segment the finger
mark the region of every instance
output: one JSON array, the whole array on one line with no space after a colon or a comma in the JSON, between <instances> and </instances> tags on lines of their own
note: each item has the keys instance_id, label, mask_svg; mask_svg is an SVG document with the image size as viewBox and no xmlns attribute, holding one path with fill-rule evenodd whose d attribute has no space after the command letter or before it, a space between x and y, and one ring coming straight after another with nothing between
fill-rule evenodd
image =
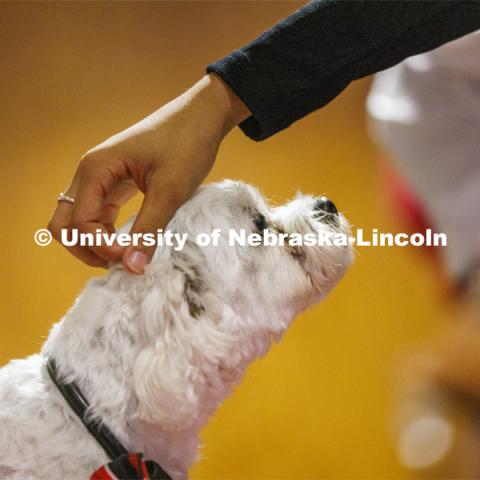
<instances>
[{"instance_id":1,"label":"finger","mask_svg":"<svg viewBox=\"0 0 480 480\"><path fill-rule=\"evenodd\" d=\"M109 262L101 258L89 249L88 247L75 245L76 246L69 247L65 246L66 249L74 256L87 265L94 267L108 268Z\"/></svg>"},{"instance_id":2,"label":"finger","mask_svg":"<svg viewBox=\"0 0 480 480\"><path fill-rule=\"evenodd\" d=\"M63 228L67 228L70 223L71 215L73 208L73 204L68 202L62 201L57 200L57 204L53 215L50 220L47 228L49 229L56 240L60 241L60 236L59 234ZM78 191L78 183L77 176L76 174L70 187L67 189L65 194L70 197L75 199L76 195Z\"/></svg>"},{"instance_id":3,"label":"finger","mask_svg":"<svg viewBox=\"0 0 480 480\"><path fill-rule=\"evenodd\" d=\"M84 247L77 246L67 247L62 241L62 231L68 231L71 219L73 204L68 202L58 201L53 215L47 226L53 237L65 248L72 254L88 265L96 267L107 267L108 263ZM78 189L78 182L75 176L72 184L66 191L66 195L75 199Z\"/></svg>"},{"instance_id":4,"label":"finger","mask_svg":"<svg viewBox=\"0 0 480 480\"><path fill-rule=\"evenodd\" d=\"M164 228L172 217L177 209L189 196L181 192L178 187L159 182L152 178L147 189L141 208L131 229L131 234L138 233L144 234L149 233L156 234L158 229ZM139 274L143 273L146 266L150 261L155 251L155 246L146 246L140 244L138 247L133 246L127 247L123 253L122 262L126 269L133 273Z\"/></svg>"},{"instance_id":5,"label":"finger","mask_svg":"<svg viewBox=\"0 0 480 480\"><path fill-rule=\"evenodd\" d=\"M76 228L80 233L91 234L95 239L98 232L104 240L104 235L109 236L110 232L101 222L101 218L103 210L104 202L107 197L124 178L113 170L111 170L106 164L90 163L88 167L84 167L83 175L81 176L77 195L71 217L70 228ZM116 243L109 245L104 241L100 244L96 244L89 247L92 252L102 259L109 262L120 261L123 249Z\"/></svg>"},{"instance_id":6,"label":"finger","mask_svg":"<svg viewBox=\"0 0 480 480\"><path fill-rule=\"evenodd\" d=\"M88 248L77 245L71 246L67 246L63 241L62 232L65 232L67 239L70 238L69 228L68 224L64 225L57 224L53 218L49 223L47 227L51 233L53 238L56 240L73 255L84 263L90 266L107 268L108 262L102 259L88 249Z\"/></svg>"},{"instance_id":7,"label":"finger","mask_svg":"<svg viewBox=\"0 0 480 480\"><path fill-rule=\"evenodd\" d=\"M115 224L121 207L137 193L138 189L132 179L121 181L106 198L102 210L99 221L103 224L108 231L112 233L116 231Z\"/></svg>"}]
</instances>

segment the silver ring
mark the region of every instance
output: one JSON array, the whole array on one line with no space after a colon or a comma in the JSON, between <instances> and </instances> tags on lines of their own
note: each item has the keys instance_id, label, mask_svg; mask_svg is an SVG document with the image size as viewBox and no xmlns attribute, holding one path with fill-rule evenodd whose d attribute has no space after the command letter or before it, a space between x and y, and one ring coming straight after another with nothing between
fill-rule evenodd
<instances>
[{"instance_id":1,"label":"silver ring","mask_svg":"<svg viewBox=\"0 0 480 480\"><path fill-rule=\"evenodd\" d=\"M64 202L68 203L73 204L75 203L75 199L66 195L62 192L58 195L57 200L59 202Z\"/></svg>"}]
</instances>

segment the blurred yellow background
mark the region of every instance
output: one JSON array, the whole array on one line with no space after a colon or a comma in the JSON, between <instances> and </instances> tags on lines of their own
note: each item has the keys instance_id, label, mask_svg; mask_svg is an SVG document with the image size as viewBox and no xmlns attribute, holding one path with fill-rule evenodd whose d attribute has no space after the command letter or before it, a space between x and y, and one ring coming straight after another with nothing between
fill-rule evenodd
<instances>
[{"instance_id":1,"label":"blurred yellow background","mask_svg":"<svg viewBox=\"0 0 480 480\"><path fill-rule=\"evenodd\" d=\"M100 273L79 263L56 244L43 249L34 244L33 232L46 225L60 192L67 186L82 153L108 136L128 126L183 91L202 75L206 64L238 47L302 4L295 2L210 2L154 2L0 3L0 149L2 189L0 208L2 253L0 343L0 363L37 352L51 325L62 316L89 277ZM441 308L433 274L419 253L399 248L359 249L356 263L333 294L320 306L301 316L269 356L251 366L244 381L204 430L203 460L192 470L193 479L248 478L400 478L405 476L396 461L389 435L392 400L392 363L402 348L428 337L436 329ZM397 226L380 192L376 160L378 154L366 135L364 103L369 81L356 82L332 104L265 142L255 143L236 130L224 142L209 180L231 177L253 183L275 201L284 201L298 190L330 196L355 226L388 231ZM123 219L139 207L140 197L127 207Z\"/></svg>"}]
</instances>

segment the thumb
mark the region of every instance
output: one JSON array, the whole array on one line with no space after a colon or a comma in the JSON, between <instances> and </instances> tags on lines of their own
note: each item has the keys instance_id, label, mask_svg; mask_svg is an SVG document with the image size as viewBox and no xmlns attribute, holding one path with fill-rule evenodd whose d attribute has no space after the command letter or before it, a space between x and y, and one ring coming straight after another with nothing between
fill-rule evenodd
<instances>
[{"instance_id":1,"label":"thumb","mask_svg":"<svg viewBox=\"0 0 480 480\"><path fill-rule=\"evenodd\" d=\"M147 190L141 208L131 229L130 235L150 233L156 237L158 229L163 229L168 223L173 216L178 207L182 204L184 199L178 195L174 188L157 184L152 180ZM150 246L144 245L141 237L137 246L130 246L125 249L122 255L122 262L125 268L132 273L137 274L142 274L146 266L151 260L156 249L156 245Z\"/></svg>"}]
</instances>

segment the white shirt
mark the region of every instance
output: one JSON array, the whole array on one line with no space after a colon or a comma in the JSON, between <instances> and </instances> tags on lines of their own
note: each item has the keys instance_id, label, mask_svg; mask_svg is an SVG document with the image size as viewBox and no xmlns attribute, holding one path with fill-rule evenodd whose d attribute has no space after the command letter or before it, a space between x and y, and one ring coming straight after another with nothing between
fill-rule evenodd
<instances>
[{"instance_id":1,"label":"white shirt","mask_svg":"<svg viewBox=\"0 0 480 480\"><path fill-rule=\"evenodd\" d=\"M444 251L444 257L447 268L456 277L463 275L471 268L480 265L480 30L430 52L411 57L400 64L376 75L367 103L368 110L372 119L373 134L392 155L393 159L418 196L436 230L447 234L449 244Z\"/></svg>"}]
</instances>

